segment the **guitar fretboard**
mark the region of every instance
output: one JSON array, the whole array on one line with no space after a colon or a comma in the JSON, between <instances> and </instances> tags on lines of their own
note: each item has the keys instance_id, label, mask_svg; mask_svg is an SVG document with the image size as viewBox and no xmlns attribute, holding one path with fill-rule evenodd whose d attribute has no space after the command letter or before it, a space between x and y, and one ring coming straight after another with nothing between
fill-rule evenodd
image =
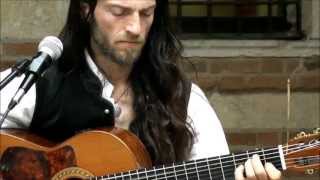
<instances>
[{"instance_id":1,"label":"guitar fretboard","mask_svg":"<svg viewBox=\"0 0 320 180\"><path fill-rule=\"evenodd\" d=\"M252 155L257 154L260 158L263 164L267 162L273 163L276 168L282 170L281 158L278 148L270 148L268 149L260 149L252 151L248 151L241 153L237 154L233 154L209 158L194 160L166 165L158 166L148 169L144 169L134 170L126 172L106 175L107 176L96 177L93 179L104 180L168 180L196 180L200 179L221 180L230 180L234 179L234 172L235 168L244 163L248 159L252 157Z\"/></svg>"}]
</instances>

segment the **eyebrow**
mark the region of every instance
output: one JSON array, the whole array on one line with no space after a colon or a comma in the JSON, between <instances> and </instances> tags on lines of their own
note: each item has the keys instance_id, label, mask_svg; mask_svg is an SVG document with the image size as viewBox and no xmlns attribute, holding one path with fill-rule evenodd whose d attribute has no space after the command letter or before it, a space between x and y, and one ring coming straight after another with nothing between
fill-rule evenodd
<instances>
[{"instance_id":1,"label":"eyebrow","mask_svg":"<svg viewBox=\"0 0 320 180\"><path fill-rule=\"evenodd\" d=\"M110 3L111 4L107 4L106 6L120 8L127 10L132 10L132 8L128 7L123 5ZM152 5L151 5L148 7L144 8L138 11L144 11L152 9L153 9L157 6L154 4Z\"/></svg>"}]
</instances>

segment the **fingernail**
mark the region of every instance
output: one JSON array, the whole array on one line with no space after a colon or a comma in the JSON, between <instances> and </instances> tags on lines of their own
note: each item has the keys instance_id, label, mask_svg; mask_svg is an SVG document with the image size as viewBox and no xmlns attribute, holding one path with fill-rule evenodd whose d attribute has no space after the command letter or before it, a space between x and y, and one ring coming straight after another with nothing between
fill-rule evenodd
<instances>
[{"instance_id":1,"label":"fingernail","mask_svg":"<svg viewBox=\"0 0 320 180\"><path fill-rule=\"evenodd\" d=\"M255 154L253 156L254 159L260 160L260 159L259 155Z\"/></svg>"},{"instance_id":2,"label":"fingernail","mask_svg":"<svg viewBox=\"0 0 320 180\"><path fill-rule=\"evenodd\" d=\"M265 167L270 166L271 166L273 165L269 162L266 162L265 165Z\"/></svg>"},{"instance_id":3,"label":"fingernail","mask_svg":"<svg viewBox=\"0 0 320 180\"><path fill-rule=\"evenodd\" d=\"M244 167L241 163L237 168L244 169Z\"/></svg>"}]
</instances>

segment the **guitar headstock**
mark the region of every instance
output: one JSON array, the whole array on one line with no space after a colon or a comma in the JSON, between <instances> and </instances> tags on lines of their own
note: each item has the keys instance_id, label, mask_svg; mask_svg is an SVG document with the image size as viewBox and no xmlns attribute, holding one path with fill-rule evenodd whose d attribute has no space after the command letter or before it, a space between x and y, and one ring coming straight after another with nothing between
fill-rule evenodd
<instances>
[{"instance_id":1,"label":"guitar headstock","mask_svg":"<svg viewBox=\"0 0 320 180\"><path fill-rule=\"evenodd\" d=\"M320 169L320 128L317 128L317 129L312 132L314 133L310 133L300 132L296 137L289 141L287 146L284 146L284 154L286 163L288 170L290 170L298 172L303 172L307 174L313 174Z\"/></svg>"}]
</instances>

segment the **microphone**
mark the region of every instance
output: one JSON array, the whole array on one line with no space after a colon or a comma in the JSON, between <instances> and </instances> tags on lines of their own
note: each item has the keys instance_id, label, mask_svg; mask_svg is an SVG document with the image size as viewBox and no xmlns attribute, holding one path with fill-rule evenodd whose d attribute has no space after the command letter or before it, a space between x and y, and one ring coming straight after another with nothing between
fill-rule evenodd
<instances>
[{"instance_id":1,"label":"microphone","mask_svg":"<svg viewBox=\"0 0 320 180\"><path fill-rule=\"evenodd\" d=\"M25 73L28 67L31 62L31 61L27 59L22 59L24 60L18 60L16 64L11 68L11 70L10 74L5 77L0 83L0 90L1 90L10 82L16 77L18 77Z\"/></svg>"},{"instance_id":2,"label":"microphone","mask_svg":"<svg viewBox=\"0 0 320 180\"><path fill-rule=\"evenodd\" d=\"M56 60L61 56L63 49L63 45L61 41L56 37L52 36L47 36L39 43L38 48L38 52L36 56L32 58L31 62L27 70L26 75L19 88L14 96L11 100L8 106L8 110L12 109L19 103L22 98L31 87L52 63L52 62Z\"/></svg>"}]
</instances>

